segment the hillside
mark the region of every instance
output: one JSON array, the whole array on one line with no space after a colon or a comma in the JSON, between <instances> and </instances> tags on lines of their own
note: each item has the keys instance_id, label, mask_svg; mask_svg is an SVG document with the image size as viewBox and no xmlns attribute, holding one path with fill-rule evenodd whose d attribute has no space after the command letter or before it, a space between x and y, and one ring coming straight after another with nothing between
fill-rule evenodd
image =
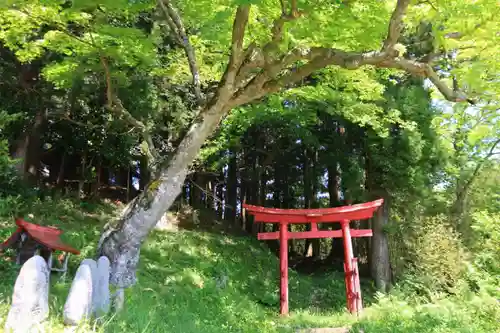
<instances>
[{"instance_id":1,"label":"hillside","mask_svg":"<svg viewBox=\"0 0 500 333\"><path fill-rule=\"evenodd\" d=\"M127 299L124 311L94 329L105 332L292 332L304 327L339 327L354 324L353 333L360 327L366 332L494 332L495 318L500 320L498 308L494 300L475 296L466 302L449 300L419 306L401 301L397 296L385 297L368 306L364 317L358 321L344 311L344 286L342 277L334 273L324 273L320 276L302 276L290 270L290 301L291 317L284 319L278 317L278 292L277 259L263 244L249 237L233 235L216 223L212 223L212 227L200 229L184 215L182 220L174 219L175 227L167 231L156 231L148 240L142 250L142 257L138 284L127 292ZM19 209L21 213L33 214L31 220L61 227L67 232L67 241L84 251L80 257L72 257L69 276L73 276L80 260L86 256L92 256L103 223L107 222L120 207L109 204L76 204L71 201L38 202ZM62 329L61 320L62 308L71 280L60 281L57 275L52 275L51 288L51 313L48 332L58 332ZM0 285L0 325L4 325L17 268L1 257L0 262L2 281ZM0 236L3 240L12 229L13 222L7 215L6 202L0 201L4 213L1 222ZM364 296L365 304L369 305L371 296L366 290Z\"/></svg>"}]
</instances>

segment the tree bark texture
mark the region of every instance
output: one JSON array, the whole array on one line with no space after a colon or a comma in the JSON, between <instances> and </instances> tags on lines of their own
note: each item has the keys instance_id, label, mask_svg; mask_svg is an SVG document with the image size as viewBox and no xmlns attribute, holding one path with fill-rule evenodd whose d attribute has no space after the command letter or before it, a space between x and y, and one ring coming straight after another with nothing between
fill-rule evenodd
<instances>
[{"instance_id":1,"label":"tree bark texture","mask_svg":"<svg viewBox=\"0 0 500 333\"><path fill-rule=\"evenodd\" d=\"M388 222L389 216L389 203L386 197L385 200L384 205L380 208L375 216L374 216L372 225L373 233L371 245L371 260L370 264L372 278L374 279L377 289L383 292L387 292L390 288L392 283L391 278L392 278L390 260L389 245L387 237L383 229Z\"/></svg>"}]
</instances>

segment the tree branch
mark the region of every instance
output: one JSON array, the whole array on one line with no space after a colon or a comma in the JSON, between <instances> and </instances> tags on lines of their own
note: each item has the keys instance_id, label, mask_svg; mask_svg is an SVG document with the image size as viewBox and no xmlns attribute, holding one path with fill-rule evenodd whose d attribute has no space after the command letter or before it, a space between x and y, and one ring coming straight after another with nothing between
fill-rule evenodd
<instances>
[{"instance_id":1,"label":"tree branch","mask_svg":"<svg viewBox=\"0 0 500 333\"><path fill-rule=\"evenodd\" d=\"M241 5L238 6L233 24L232 32L231 51L227 67L220 85L217 93L214 97L215 101L221 100L225 102L228 101L232 94L237 83L236 81L236 77L241 68L245 57L245 53L243 49L243 41L250 11L250 5Z\"/></svg>"},{"instance_id":2,"label":"tree branch","mask_svg":"<svg viewBox=\"0 0 500 333\"><path fill-rule=\"evenodd\" d=\"M470 187L479 173L480 170L486 161L490 158L496 154L495 151L496 147L500 144L500 139L496 139L498 140L494 141L487 154L476 166L471 176L460 190L459 194L461 194L467 191Z\"/></svg>"},{"instance_id":3,"label":"tree branch","mask_svg":"<svg viewBox=\"0 0 500 333\"><path fill-rule=\"evenodd\" d=\"M385 40L382 48L382 52L392 52L400 37L403 27L403 18L407 11L409 5L411 1L409 0L398 0L395 8L391 16L389 24L387 36Z\"/></svg>"},{"instance_id":4,"label":"tree branch","mask_svg":"<svg viewBox=\"0 0 500 333\"><path fill-rule=\"evenodd\" d=\"M330 65L336 65L344 68L353 70L365 65L376 65L388 58L385 54L378 52L368 52L364 53L348 52L337 49L321 48L312 48L307 50L296 49L275 62L264 71L255 76L246 86L235 94L230 103L231 107L235 107L244 104L261 97L269 93L275 92L287 85L298 81L318 70ZM308 60L307 63L297 68L293 68L279 78L272 74L279 73L285 67L299 60Z\"/></svg>"},{"instance_id":5,"label":"tree branch","mask_svg":"<svg viewBox=\"0 0 500 333\"><path fill-rule=\"evenodd\" d=\"M199 105L203 104L205 100L201 91L201 85L199 71L196 60L195 52L190 42L181 19L179 15L172 5L169 0L158 0L158 3L166 19L167 23L174 34L177 41L184 49L192 76L195 96Z\"/></svg>"},{"instance_id":6,"label":"tree branch","mask_svg":"<svg viewBox=\"0 0 500 333\"><path fill-rule=\"evenodd\" d=\"M413 75L429 79L434 85L448 101L457 102L464 102L466 101L472 104L476 103L468 99L466 95L458 90L456 91L452 89L444 82L440 79L438 75L430 65L426 63L423 63L401 58L396 58L394 59L389 59L379 64L379 67L394 68L403 70Z\"/></svg>"},{"instance_id":7,"label":"tree branch","mask_svg":"<svg viewBox=\"0 0 500 333\"><path fill-rule=\"evenodd\" d=\"M159 160L159 156L156 150L151 136L147 127L144 123L137 119L125 109L120 99L113 94L112 82L111 81L111 76L109 68L107 61L105 57L101 55L100 57L101 63L103 67L105 75L106 87L106 93L107 101L106 108L112 112L124 118L124 120L132 126L140 129L143 138L148 147L146 153L151 163L152 166L154 162Z\"/></svg>"},{"instance_id":8,"label":"tree branch","mask_svg":"<svg viewBox=\"0 0 500 333\"><path fill-rule=\"evenodd\" d=\"M366 65L384 68L391 68L405 71L412 75L429 79L446 99L453 102L468 102L474 105L474 102L466 97L464 93L449 87L440 78L437 72L428 63L407 59L400 57L396 46L403 28L403 19L411 0L398 0L390 20L387 36L380 51L360 52L349 52L333 48L319 47L304 49L296 48L276 59L271 59L270 51L280 42L282 35L282 28L285 22L294 19L300 15L296 7L296 1L290 0L292 5L292 11L288 15L284 6L284 1L281 1L283 14L274 23L271 29L272 35L271 40L262 48L264 60L256 59L244 64L238 72L236 88L226 107L230 109L258 99L270 93L276 92L287 85L295 83L310 75L314 72L330 65L334 65L350 70L354 70ZM303 65L297 66L297 61L305 61ZM260 50L257 46L254 50Z\"/></svg>"},{"instance_id":9,"label":"tree branch","mask_svg":"<svg viewBox=\"0 0 500 333\"><path fill-rule=\"evenodd\" d=\"M291 4L291 8L289 12L287 12L285 1L281 0L281 13L280 17L274 20L273 25L271 29L271 39L263 48L265 61L267 65L272 62L272 52L278 48L278 44L282 41L283 37L283 30L285 22L290 22L302 16L302 13L298 10L297 1L295 0L290 0Z\"/></svg>"}]
</instances>

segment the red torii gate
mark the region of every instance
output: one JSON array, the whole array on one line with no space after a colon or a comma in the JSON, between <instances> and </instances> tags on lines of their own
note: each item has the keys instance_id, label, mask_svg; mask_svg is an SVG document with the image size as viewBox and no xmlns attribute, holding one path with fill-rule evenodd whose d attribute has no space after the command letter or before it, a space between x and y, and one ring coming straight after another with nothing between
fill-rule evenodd
<instances>
[{"instance_id":1,"label":"red torii gate","mask_svg":"<svg viewBox=\"0 0 500 333\"><path fill-rule=\"evenodd\" d=\"M279 232L264 232L257 235L259 240L280 240L280 313L284 315L288 314L288 239L336 238L343 238L344 250L344 264L347 304L348 310L352 313L362 311L362 304L358 270L357 258L354 258L351 237L369 237L373 235L371 229L351 229L349 223L353 220L361 220L371 218L377 209L383 205L383 199L370 202L333 208L313 209L279 209L243 204L243 208L251 215L255 217L254 222L267 223L279 223ZM311 223L311 230L303 232L288 232L289 223ZM341 222L341 230L318 230L317 223Z\"/></svg>"}]
</instances>

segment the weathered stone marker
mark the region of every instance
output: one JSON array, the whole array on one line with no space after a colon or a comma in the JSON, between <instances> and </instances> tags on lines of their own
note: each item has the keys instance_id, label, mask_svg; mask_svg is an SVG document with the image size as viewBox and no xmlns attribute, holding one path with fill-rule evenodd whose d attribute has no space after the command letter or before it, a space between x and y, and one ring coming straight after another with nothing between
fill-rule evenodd
<instances>
[{"instance_id":1,"label":"weathered stone marker","mask_svg":"<svg viewBox=\"0 0 500 333\"><path fill-rule=\"evenodd\" d=\"M64 307L63 316L65 326L66 325L77 325L91 317L94 311L95 299L95 294L94 289L97 283L97 265L95 261L90 259L84 259L80 265L77 271Z\"/></svg>"},{"instance_id":2,"label":"weathered stone marker","mask_svg":"<svg viewBox=\"0 0 500 333\"><path fill-rule=\"evenodd\" d=\"M110 262L108 258L102 255L97 262L97 283L94 289L95 291L95 313L96 317L102 316L108 313L110 308L110 293L109 288L110 266Z\"/></svg>"},{"instance_id":3,"label":"weathered stone marker","mask_svg":"<svg viewBox=\"0 0 500 333\"><path fill-rule=\"evenodd\" d=\"M48 317L49 311L48 299L49 285L49 271L46 261L40 256L34 256L26 261L22 267L15 283L11 307L7 317L5 328L5 332L30 332L38 326Z\"/></svg>"}]
</instances>

